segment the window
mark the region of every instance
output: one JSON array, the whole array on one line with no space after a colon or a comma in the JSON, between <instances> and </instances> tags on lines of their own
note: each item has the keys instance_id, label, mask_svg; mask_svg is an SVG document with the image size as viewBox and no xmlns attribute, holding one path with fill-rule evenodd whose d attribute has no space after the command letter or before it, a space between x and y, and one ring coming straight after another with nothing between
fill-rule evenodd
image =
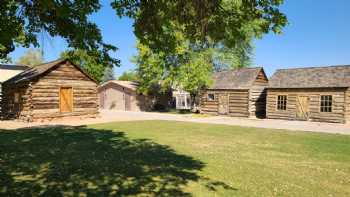
<instances>
[{"instance_id":1,"label":"window","mask_svg":"<svg viewBox=\"0 0 350 197\"><path fill-rule=\"evenodd\" d=\"M320 110L322 112L332 112L332 95L321 95Z\"/></svg>"},{"instance_id":2,"label":"window","mask_svg":"<svg viewBox=\"0 0 350 197\"><path fill-rule=\"evenodd\" d=\"M277 110L286 110L287 102L287 96L285 95L278 95L277 102Z\"/></svg>"},{"instance_id":3,"label":"window","mask_svg":"<svg viewBox=\"0 0 350 197\"><path fill-rule=\"evenodd\" d=\"M213 94L208 94L207 97L208 101L214 101L215 99L215 95Z\"/></svg>"},{"instance_id":4,"label":"window","mask_svg":"<svg viewBox=\"0 0 350 197\"><path fill-rule=\"evenodd\" d=\"M14 103L19 103L20 101L20 94L18 93L14 93Z\"/></svg>"}]
</instances>

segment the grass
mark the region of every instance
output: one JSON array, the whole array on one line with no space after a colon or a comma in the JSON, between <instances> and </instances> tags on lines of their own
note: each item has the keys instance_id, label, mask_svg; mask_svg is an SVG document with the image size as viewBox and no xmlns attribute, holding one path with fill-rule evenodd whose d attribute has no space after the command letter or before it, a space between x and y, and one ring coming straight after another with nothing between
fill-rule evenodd
<instances>
[{"instance_id":1,"label":"grass","mask_svg":"<svg viewBox=\"0 0 350 197\"><path fill-rule=\"evenodd\" d=\"M169 109L164 111L159 111L160 113L175 114L195 114L189 110L183 110L173 109Z\"/></svg>"},{"instance_id":2,"label":"grass","mask_svg":"<svg viewBox=\"0 0 350 197\"><path fill-rule=\"evenodd\" d=\"M350 136L237 127L231 126L162 121L139 121L137 122L123 122L103 124L86 127L69 127L20 129L15 131L0 130L0 195L11 196L86 196L106 196L110 195L121 196L350 196Z\"/></svg>"}]
</instances>

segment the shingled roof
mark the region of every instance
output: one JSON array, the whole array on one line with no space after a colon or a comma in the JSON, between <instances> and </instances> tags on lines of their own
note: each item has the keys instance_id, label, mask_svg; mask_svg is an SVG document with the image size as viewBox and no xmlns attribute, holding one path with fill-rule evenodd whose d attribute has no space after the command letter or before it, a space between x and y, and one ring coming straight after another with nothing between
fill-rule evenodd
<instances>
[{"instance_id":1,"label":"shingled roof","mask_svg":"<svg viewBox=\"0 0 350 197\"><path fill-rule=\"evenodd\" d=\"M269 82L269 88L325 88L346 87L350 87L350 65L344 65L342 66L315 67L301 68L287 69L283 69L277 70L271 78Z\"/></svg>"},{"instance_id":2,"label":"shingled roof","mask_svg":"<svg viewBox=\"0 0 350 197\"><path fill-rule=\"evenodd\" d=\"M230 70L223 71L214 73L213 78L213 85L208 89L250 89L257 77L260 71L264 71L262 67L256 67L254 68L242 68Z\"/></svg>"},{"instance_id":3,"label":"shingled roof","mask_svg":"<svg viewBox=\"0 0 350 197\"><path fill-rule=\"evenodd\" d=\"M87 76L87 77L96 82L96 80L94 79L89 75L82 69L78 66L66 59L59 59L54 61L53 61L35 66L29 69L28 69L21 73L6 81L5 83L12 83L14 84L22 82L29 81L35 78L48 72L56 66L60 65L68 61L69 62Z\"/></svg>"}]
</instances>

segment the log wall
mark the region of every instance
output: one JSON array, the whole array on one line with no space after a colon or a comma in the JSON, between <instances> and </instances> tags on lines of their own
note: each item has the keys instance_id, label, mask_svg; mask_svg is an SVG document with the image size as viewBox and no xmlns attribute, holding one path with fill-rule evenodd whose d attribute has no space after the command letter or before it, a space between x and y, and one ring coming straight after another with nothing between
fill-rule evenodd
<instances>
[{"instance_id":1,"label":"log wall","mask_svg":"<svg viewBox=\"0 0 350 197\"><path fill-rule=\"evenodd\" d=\"M33 120L59 118L69 116L84 116L95 117L98 113L98 107L97 84L86 76L78 69L69 63L61 65L47 74L39 78L33 83L31 96L32 98L32 116ZM65 113L61 113L59 107L59 93L60 87L72 87L73 91L73 112Z\"/></svg>"},{"instance_id":2,"label":"log wall","mask_svg":"<svg viewBox=\"0 0 350 197\"><path fill-rule=\"evenodd\" d=\"M262 70L261 70L251 88L249 91L249 100L250 104L249 105L249 109L250 117L265 118L266 114L266 99L267 91L266 89L268 85L268 80L266 76Z\"/></svg>"},{"instance_id":3,"label":"log wall","mask_svg":"<svg viewBox=\"0 0 350 197\"><path fill-rule=\"evenodd\" d=\"M276 119L280 119L297 120L296 112L297 114L297 96L309 96L309 120L312 121L322 122L326 122L345 123L345 89L339 88L332 89L328 88L323 89L268 89L267 104L267 118ZM320 99L321 95L332 95L333 99L332 112L320 112ZM277 95L287 95L287 110L277 110Z\"/></svg>"},{"instance_id":4,"label":"log wall","mask_svg":"<svg viewBox=\"0 0 350 197\"><path fill-rule=\"evenodd\" d=\"M229 99L228 106L229 116L240 117L248 117L249 115L249 110L248 112L249 104L249 95L248 90L205 90L201 92L200 103L200 109L201 113L205 114L209 114L220 115L218 111L219 105L219 96L223 94L228 96L228 101ZM208 94L214 94L215 96L214 100L212 101L208 100Z\"/></svg>"},{"instance_id":5,"label":"log wall","mask_svg":"<svg viewBox=\"0 0 350 197\"><path fill-rule=\"evenodd\" d=\"M31 92L32 88L31 83L21 83L23 84L11 85L4 85L2 91L3 89L2 111L2 118L7 119L18 119L26 121L31 121ZM17 104L15 101L15 94L18 93L19 95L19 101Z\"/></svg>"},{"instance_id":6,"label":"log wall","mask_svg":"<svg viewBox=\"0 0 350 197\"><path fill-rule=\"evenodd\" d=\"M346 105L346 119L347 123L350 123L350 88L348 88L346 92L346 99L345 97Z\"/></svg>"}]
</instances>

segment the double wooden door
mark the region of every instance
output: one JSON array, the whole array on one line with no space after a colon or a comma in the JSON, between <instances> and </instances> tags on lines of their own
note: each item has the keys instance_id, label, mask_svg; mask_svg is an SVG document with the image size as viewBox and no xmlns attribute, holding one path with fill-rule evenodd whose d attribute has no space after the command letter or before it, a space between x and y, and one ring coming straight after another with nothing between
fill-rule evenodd
<instances>
[{"instance_id":1,"label":"double wooden door","mask_svg":"<svg viewBox=\"0 0 350 197\"><path fill-rule=\"evenodd\" d=\"M60 89L59 96L59 102L60 112L64 113L67 112L72 112L73 110L73 91L71 87L61 87Z\"/></svg>"},{"instance_id":2,"label":"double wooden door","mask_svg":"<svg viewBox=\"0 0 350 197\"><path fill-rule=\"evenodd\" d=\"M218 113L222 115L227 115L229 112L229 98L228 94L219 94L218 101Z\"/></svg>"},{"instance_id":3,"label":"double wooden door","mask_svg":"<svg viewBox=\"0 0 350 197\"><path fill-rule=\"evenodd\" d=\"M309 97L307 96L297 96L297 101L296 108L297 106L297 111L296 115L298 119L303 120L308 120L309 118Z\"/></svg>"}]
</instances>

